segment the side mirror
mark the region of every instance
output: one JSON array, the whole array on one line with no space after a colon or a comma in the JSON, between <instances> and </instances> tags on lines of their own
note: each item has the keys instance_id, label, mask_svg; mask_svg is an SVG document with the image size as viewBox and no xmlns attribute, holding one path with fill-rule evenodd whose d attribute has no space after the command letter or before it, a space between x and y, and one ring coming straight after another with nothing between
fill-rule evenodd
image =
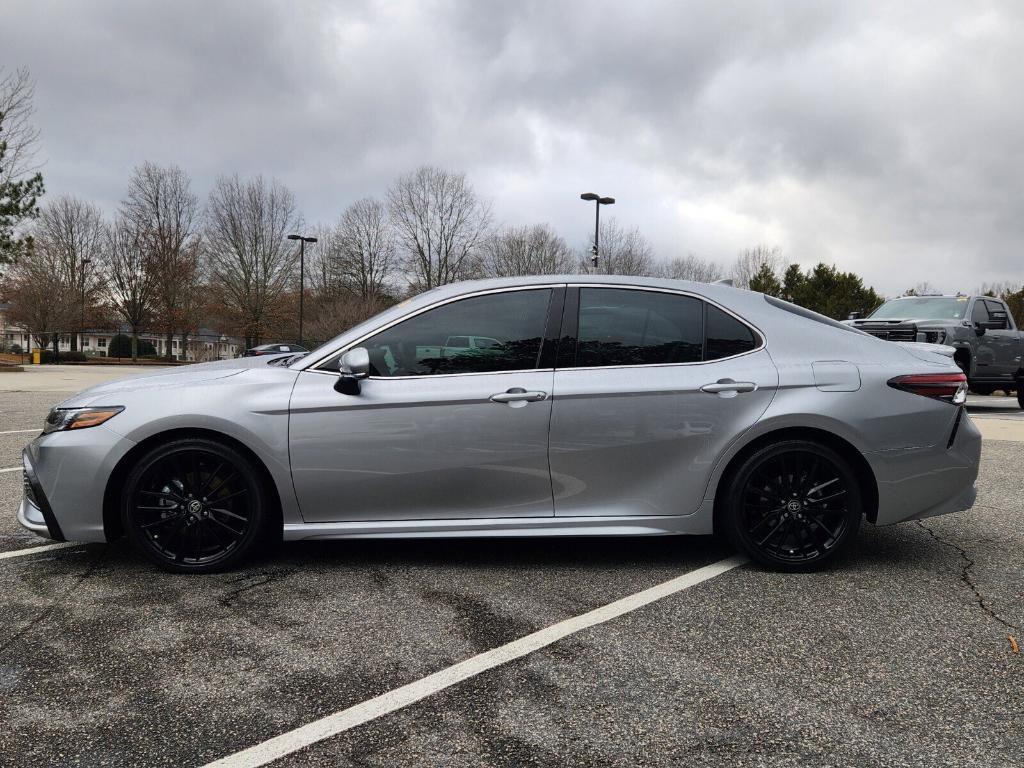
<instances>
[{"instance_id":1,"label":"side mirror","mask_svg":"<svg viewBox=\"0 0 1024 768\"><path fill-rule=\"evenodd\" d=\"M333 388L340 393L350 395L358 395L360 391L359 380L369 377L370 361L368 352L365 348L359 347L347 351L340 360L340 375Z\"/></svg>"},{"instance_id":2,"label":"side mirror","mask_svg":"<svg viewBox=\"0 0 1024 768\"><path fill-rule=\"evenodd\" d=\"M853 320L860 319L862 316L861 312L853 311L848 314L848 320Z\"/></svg>"}]
</instances>

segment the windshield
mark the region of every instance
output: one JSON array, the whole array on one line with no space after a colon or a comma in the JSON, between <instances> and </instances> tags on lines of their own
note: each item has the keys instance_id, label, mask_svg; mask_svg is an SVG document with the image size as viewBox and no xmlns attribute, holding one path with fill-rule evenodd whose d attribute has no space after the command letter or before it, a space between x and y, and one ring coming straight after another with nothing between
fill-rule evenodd
<instances>
[{"instance_id":1,"label":"windshield","mask_svg":"<svg viewBox=\"0 0 1024 768\"><path fill-rule=\"evenodd\" d=\"M969 301L969 297L905 297L886 302L870 315L870 319L893 319L902 318L925 319L963 319Z\"/></svg>"}]
</instances>

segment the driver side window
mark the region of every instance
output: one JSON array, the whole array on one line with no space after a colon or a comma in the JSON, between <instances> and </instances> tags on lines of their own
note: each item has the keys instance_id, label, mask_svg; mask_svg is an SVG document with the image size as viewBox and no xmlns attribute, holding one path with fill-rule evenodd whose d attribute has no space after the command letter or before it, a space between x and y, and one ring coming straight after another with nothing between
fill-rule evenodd
<instances>
[{"instance_id":1,"label":"driver side window","mask_svg":"<svg viewBox=\"0 0 1024 768\"><path fill-rule=\"evenodd\" d=\"M394 377L529 370L537 367L552 293L551 289L528 289L473 297L452 302L424 312L387 329L366 340L360 345L368 350L371 364L370 375L378 377Z\"/></svg>"}]
</instances>

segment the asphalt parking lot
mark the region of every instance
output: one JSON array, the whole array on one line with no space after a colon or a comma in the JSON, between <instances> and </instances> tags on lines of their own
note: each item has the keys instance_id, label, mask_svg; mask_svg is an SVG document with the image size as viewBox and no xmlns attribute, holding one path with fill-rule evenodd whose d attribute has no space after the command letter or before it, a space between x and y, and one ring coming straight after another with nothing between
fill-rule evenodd
<instances>
[{"instance_id":1,"label":"asphalt parking lot","mask_svg":"<svg viewBox=\"0 0 1024 768\"><path fill-rule=\"evenodd\" d=\"M986 434L1015 439L985 439L977 506L967 513L885 528L863 527L855 549L824 572L782 576L743 564L457 681L401 709L363 707L363 722L303 746L302 731L274 766L632 766L636 765L1017 766L1024 754L1024 657L1009 639L1024 645L1024 529L1022 411L1008 398L971 398L971 412ZM200 766L225 757L225 765L252 765L234 754L404 687L468 659L728 558L729 548L705 538L291 543L240 571L205 577L172 576L155 571L120 544L34 550L47 543L19 529L14 519L22 478L15 472L0 473L0 553L33 552L0 560L0 766ZM72 371L60 379L0 379L0 469L14 467L49 407L79 387Z\"/></svg>"}]
</instances>

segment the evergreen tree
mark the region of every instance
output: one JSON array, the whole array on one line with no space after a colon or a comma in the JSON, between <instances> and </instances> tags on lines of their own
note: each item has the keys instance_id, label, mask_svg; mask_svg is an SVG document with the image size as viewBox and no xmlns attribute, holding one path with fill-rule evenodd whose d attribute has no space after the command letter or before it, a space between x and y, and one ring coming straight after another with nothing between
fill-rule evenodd
<instances>
[{"instance_id":1,"label":"evergreen tree","mask_svg":"<svg viewBox=\"0 0 1024 768\"><path fill-rule=\"evenodd\" d=\"M782 296L783 291L783 287L771 265L767 263L763 263L757 272L749 279L749 290L766 294L777 298Z\"/></svg>"},{"instance_id":2,"label":"evergreen tree","mask_svg":"<svg viewBox=\"0 0 1024 768\"><path fill-rule=\"evenodd\" d=\"M8 146L3 133L4 112L0 112L0 265L14 262L31 244L31 237L19 237L16 232L17 226L26 220L35 217L38 213L38 199L44 192L43 179L41 174L37 172L28 178L20 179L8 179L4 173L4 161Z\"/></svg>"}]
</instances>

